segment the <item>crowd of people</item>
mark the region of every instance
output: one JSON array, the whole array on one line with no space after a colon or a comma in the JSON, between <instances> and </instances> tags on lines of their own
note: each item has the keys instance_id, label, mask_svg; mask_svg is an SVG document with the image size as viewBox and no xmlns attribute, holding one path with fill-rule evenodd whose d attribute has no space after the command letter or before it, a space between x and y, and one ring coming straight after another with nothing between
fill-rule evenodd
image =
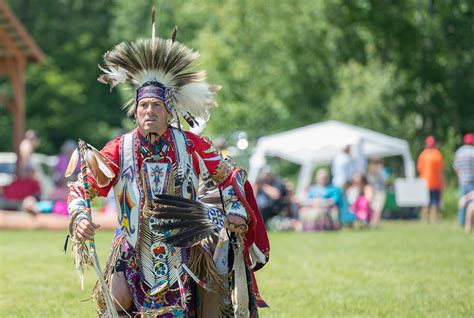
<instances>
[{"instance_id":1,"label":"crowd of people","mask_svg":"<svg viewBox=\"0 0 474 318\"><path fill-rule=\"evenodd\" d=\"M336 230L343 226L377 227L380 221L386 199L386 184L388 175L381 159L372 159L365 165L358 165L351 155L351 146L346 146L340 154L333 161L330 174L328 169L322 168L317 170L315 176L315 183L309 186L302 197L295 197L289 183L284 183L269 172L262 173L258 179L255 186L256 198L265 220L270 228L281 229L290 229L306 231L329 230ZM358 170L366 165L363 171Z\"/></svg>"},{"instance_id":2,"label":"crowd of people","mask_svg":"<svg viewBox=\"0 0 474 318\"><path fill-rule=\"evenodd\" d=\"M269 228L280 230L300 230L304 231L335 230L343 226L369 228L376 228L380 223L384 209L387 196L388 169L384 167L383 161L377 158L369 160L355 160L351 153L351 146L346 146L333 160L330 171L325 168L318 169L315 174L315 183L308 187L303 195L298 197L294 195L290 184L281 180L267 170L261 173L255 185L255 194L264 219ZM444 159L433 136L428 136L425 141L425 147L418 157L417 164L417 170L420 177L425 181L429 196L428 205L421 207L421 221L427 223L438 223L440 216L440 210L443 190L445 186L444 173ZM457 175L459 184L459 207L458 216L459 224L464 227L466 233L471 233L474 221L474 134L466 134L463 139L463 145L456 151L453 164L453 168Z\"/></svg>"},{"instance_id":3,"label":"crowd of people","mask_svg":"<svg viewBox=\"0 0 474 318\"><path fill-rule=\"evenodd\" d=\"M332 230L339 229L342 225L365 227L377 227L380 221L386 197L386 185L388 174L380 159L370 160L367 165L358 164L351 155L351 147L346 146L340 154L335 157L331 165L332 183L331 181L329 171L323 168L316 170L316 183L307 189L300 211L300 218L303 230L312 230L327 229Z\"/></svg>"},{"instance_id":4,"label":"crowd of people","mask_svg":"<svg viewBox=\"0 0 474 318\"><path fill-rule=\"evenodd\" d=\"M264 220L271 227L278 229L293 229L306 231L338 229L343 226L377 227L380 222L386 199L386 192L388 173L381 159L372 159L365 164L353 159L350 146L346 146L334 159L330 169L319 168L315 174L315 183L308 187L302 197L296 197L290 183L282 180L268 170L262 171L255 184L255 195ZM65 201L68 189L64 174L70 157L77 145L75 141L69 140L64 143L58 156L58 161L53 171L55 190L46 201L41 201L41 184L33 163L32 158L38 143L38 137L35 131L29 129L20 145L20 150L18 178L3 189L3 196L13 204L10 208L22 209L31 213L48 212L67 215L67 207ZM425 180L429 195L428 204L421 209L421 220L426 223L437 223L440 217L440 209L445 182L444 177L444 159L434 136L428 136L425 141L425 147L418 158L416 167L420 177ZM472 231L474 220L474 134L466 134L463 139L463 144L455 154L453 168L457 175L459 184L458 221L468 234ZM107 209L116 210L113 195L105 201Z\"/></svg>"}]
</instances>

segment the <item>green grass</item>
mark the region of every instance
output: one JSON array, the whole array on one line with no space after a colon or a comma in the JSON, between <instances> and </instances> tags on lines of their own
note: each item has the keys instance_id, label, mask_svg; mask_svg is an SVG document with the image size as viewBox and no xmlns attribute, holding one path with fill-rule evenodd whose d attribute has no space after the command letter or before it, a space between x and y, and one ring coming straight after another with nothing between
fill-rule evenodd
<instances>
[{"instance_id":1,"label":"green grass","mask_svg":"<svg viewBox=\"0 0 474 318\"><path fill-rule=\"evenodd\" d=\"M270 263L257 274L261 294L271 307L260 311L262 317L306 317L339 316L379 317L474 317L474 236L468 237L453 223L443 223L436 225L425 225L415 222L385 222L379 230L347 230L331 233L270 233L272 250ZM19 231L2 231L0 235L0 276L1 280L0 317L94 317L94 304L90 301L81 301L89 298L95 275L92 270L87 273L84 292L80 290L80 284L70 256L61 253L65 233L40 231L27 232ZM106 232L97 235L97 245L103 261L113 233Z\"/></svg>"}]
</instances>

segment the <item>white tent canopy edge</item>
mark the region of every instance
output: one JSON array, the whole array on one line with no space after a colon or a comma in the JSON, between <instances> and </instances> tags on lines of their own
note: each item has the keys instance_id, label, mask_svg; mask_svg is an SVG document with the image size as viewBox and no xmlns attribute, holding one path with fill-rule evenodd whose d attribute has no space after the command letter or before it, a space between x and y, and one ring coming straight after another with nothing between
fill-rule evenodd
<instances>
[{"instance_id":1,"label":"white tent canopy edge","mask_svg":"<svg viewBox=\"0 0 474 318\"><path fill-rule=\"evenodd\" d=\"M351 145L356 158L381 158L399 155L403 157L405 176L409 179L415 178L415 167L410 153L409 146L406 140L401 139L382 134L378 132L336 121L332 120L318 123L263 137L259 139L250 160L249 178L252 182L256 180L259 172L266 164L266 157L275 156L301 165L299 176L296 191L299 196L310 182L312 177L311 173L315 165L331 163L334 158L344 146Z\"/></svg>"}]
</instances>

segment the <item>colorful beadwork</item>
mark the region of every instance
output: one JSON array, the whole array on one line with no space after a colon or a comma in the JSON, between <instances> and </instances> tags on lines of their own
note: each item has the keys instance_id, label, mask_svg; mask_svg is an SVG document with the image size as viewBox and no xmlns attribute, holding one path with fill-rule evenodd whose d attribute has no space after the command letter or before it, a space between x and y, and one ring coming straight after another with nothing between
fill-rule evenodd
<instances>
[{"instance_id":1,"label":"colorful beadwork","mask_svg":"<svg viewBox=\"0 0 474 318\"><path fill-rule=\"evenodd\" d=\"M215 208L211 208L208 212L208 217L219 230L223 228L224 226L224 217L222 213L219 209Z\"/></svg>"}]
</instances>

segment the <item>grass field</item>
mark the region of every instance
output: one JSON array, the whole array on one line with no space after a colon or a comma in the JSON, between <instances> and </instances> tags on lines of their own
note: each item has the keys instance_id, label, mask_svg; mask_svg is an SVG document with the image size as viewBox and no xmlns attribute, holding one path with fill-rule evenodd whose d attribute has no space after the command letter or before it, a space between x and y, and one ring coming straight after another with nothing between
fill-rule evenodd
<instances>
[{"instance_id":1,"label":"grass field","mask_svg":"<svg viewBox=\"0 0 474 318\"><path fill-rule=\"evenodd\" d=\"M311 317L334 316L383 317L474 317L474 236L467 237L454 223L428 225L412 222L385 222L379 230L347 230L330 233L270 233L272 250L270 263L261 271L257 273L261 294L272 308L259 311L262 317ZM0 276L1 282L0 317L94 317L94 304L90 301L81 301L88 299L94 279L93 270L87 273L84 290L80 291L80 284L70 256L62 253L65 233L40 231L25 232L2 231L0 235ZM103 260L112 236L111 232L102 232L97 235L97 244Z\"/></svg>"}]
</instances>

